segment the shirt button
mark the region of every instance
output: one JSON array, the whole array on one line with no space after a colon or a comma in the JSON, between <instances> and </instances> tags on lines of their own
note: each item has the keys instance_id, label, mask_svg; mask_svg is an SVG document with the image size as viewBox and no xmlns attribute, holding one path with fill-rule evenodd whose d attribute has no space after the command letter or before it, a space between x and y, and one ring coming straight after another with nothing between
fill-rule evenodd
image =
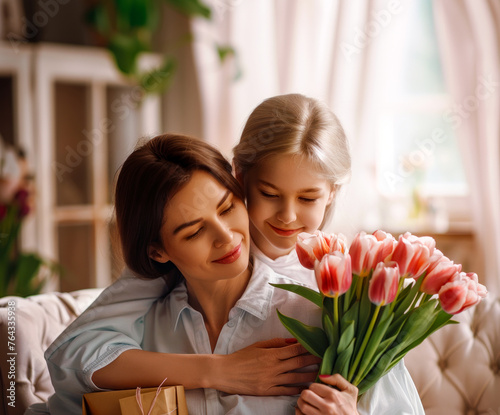
<instances>
[{"instance_id":1,"label":"shirt button","mask_svg":"<svg viewBox=\"0 0 500 415\"><path fill-rule=\"evenodd\" d=\"M231 328L235 326L235 322L234 320L230 320L227 324L229 328L230 327Z\"/></svg>"}]
</instances>

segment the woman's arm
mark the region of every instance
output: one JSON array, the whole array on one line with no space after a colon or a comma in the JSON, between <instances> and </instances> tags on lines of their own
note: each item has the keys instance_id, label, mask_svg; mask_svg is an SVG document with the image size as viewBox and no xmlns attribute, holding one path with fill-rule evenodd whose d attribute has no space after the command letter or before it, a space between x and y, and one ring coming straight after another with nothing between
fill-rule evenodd
<instances>
[{"instance_id":1,"label":"woman's arm","mask_svg":"<svg viewBox=\"0 0 500 415\"><path fill-rule=\"evenodd\" d=\"M316 371L297 373L289 372L316 363L320 360L311 355L298 343L293 344L285 339L274 339L254 344L230 355L201 355L169 354L137 350L128 350L119 355L113 362L93 373L92 380L97 387L108 389L118 389L133 388L137 386L148 387L157 386L166 378L166 385L182 384L186 389L207 388L214 388L228 393L254 395L291 395L298 394L304 388L297 385L310 382L315 379Z\"/></svg>"}]
</instances>

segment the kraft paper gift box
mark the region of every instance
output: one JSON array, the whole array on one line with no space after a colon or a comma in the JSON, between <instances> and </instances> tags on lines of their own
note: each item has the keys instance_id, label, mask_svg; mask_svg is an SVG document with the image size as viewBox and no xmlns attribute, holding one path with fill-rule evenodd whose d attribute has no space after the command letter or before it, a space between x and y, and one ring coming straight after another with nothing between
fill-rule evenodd
<instances>
[{"instance_id":1,"label":"kraft paper gift box","mask_svg":"<svg viewBox=\"0 0 500 415\"><path fill-rule=\"evenodd\" d=\"M130 389L128 390L122 390L90 393L83 396L82 403L82 415L122 415L120 400L126 398L133 397L133 407L135 412L129 412L126 414L142 414L136 400L136 389ZM183 386L172 386L168 387L162 387L155 406L159 404L165 390L174 397L177 409L170 415L188 415L186 400ZM141 390L141 395L152 393L153 399L156 394L158 388L145 388ZM144 414L148 413L150 404L143 400Z\"/></svg>"}]
</instances>

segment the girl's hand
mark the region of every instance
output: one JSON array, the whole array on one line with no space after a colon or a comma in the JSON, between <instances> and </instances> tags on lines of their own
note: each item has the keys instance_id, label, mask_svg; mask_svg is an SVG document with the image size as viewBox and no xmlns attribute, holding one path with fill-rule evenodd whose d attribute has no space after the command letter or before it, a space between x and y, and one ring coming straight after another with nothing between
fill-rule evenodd
<instances>
[{"instance_id":1,"label":"girl's hand","mask_svg":"<svg viewBox=\"0 0 500 415\"><path fill-rule=\"evenodd\" d=\"M327 384L314 383L307 389L302 392L297 402L296 415L322 415L326 414L331 415L358 415L357 406L358 389L339 374L329 376L320 376L321 381ZM336 386L338 389L333 388L327 385Z\"/></svg>"},{"instance_id":2,"label":"girl's hand","mask_svg":"<svg viewBox=\"0 0 500 415\"><path fill-rule=\"evenodd\" d=\"M231 394L240 394L264 396L275 395L293 395L300 394L306 383L314 382L317 372L317 367L306 372L291 372L312 365L319 364L321 360L310 354L294 339L275 338L271 340L256 343L229 355L214 355L213 368L209 381L210 387Z\"/></svg>"}]
</instances>

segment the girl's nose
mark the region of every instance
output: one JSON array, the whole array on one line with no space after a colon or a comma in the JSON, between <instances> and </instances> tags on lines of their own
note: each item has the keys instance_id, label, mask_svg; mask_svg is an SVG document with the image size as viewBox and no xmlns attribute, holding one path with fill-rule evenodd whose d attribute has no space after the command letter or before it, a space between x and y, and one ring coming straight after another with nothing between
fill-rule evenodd
<instances>
[{"instance_id":1,"label":"girl's nose","mask_svg":"<svg viewBox=\"0 0 500 415\"><path fill-rule=\"evenodd\" d=\"M277 213L277 219L281 222L285 224L288 224L294 222L297 218L294 206L294 204L290 202L285 202L281 205L280 209Z\"/></svg>"}]
</instances>

